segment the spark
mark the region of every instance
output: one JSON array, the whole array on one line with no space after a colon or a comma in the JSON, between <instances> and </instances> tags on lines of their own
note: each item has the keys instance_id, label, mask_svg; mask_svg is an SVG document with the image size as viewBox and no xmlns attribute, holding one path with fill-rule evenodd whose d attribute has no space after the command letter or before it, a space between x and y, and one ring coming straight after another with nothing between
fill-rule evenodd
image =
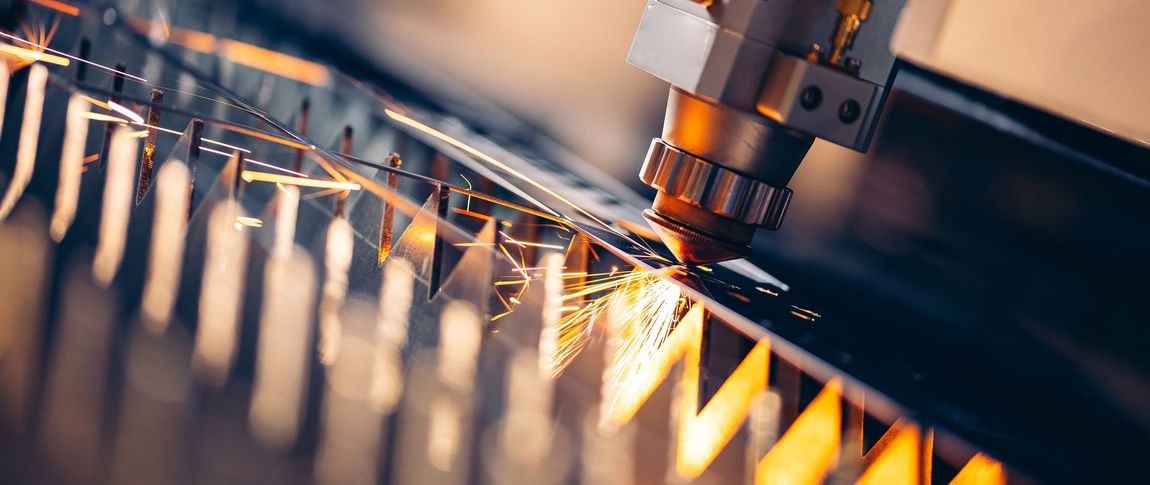
<instances>
[{"instance_id":1,"label":"spark","mask_svg":"<svg viewBox=\"0 0 1150 485\"><path fill-rule=\"evenodd\" d=\"M331 189L327 189L311 193L301 198L301 200L311 200L334 195L343 193L346 191L336 188ZM277 185L283 185L281 184L277 183Z\"/></svg>"},{"instance_id":2,"label":"spark","mask_svg":"<svg viewBox=\"0 0 1150 485\"><path fill-rule=\"evenodd\" d=\"M494 218L488 215L474 212L465 209L459 208L452 208L452 211L458 214L471 217L485 221L491 220ZM468 196L468 203L470 203L470 196Z\"/></svg>"},{"instance_id":3,"label":"spark","mask_svg":"<svg viewBox=\"0 0 1150 485\"><path fill-rule=\"evenodd\" d=\"M477 242L473 242L469 243L457 243L453 246L460 247L488 247L495 246L495 243Z\"/></svg>"},{"instance_id":4,"label":"spark","mask_svg":"<svg viewBox=\"0 0 1150 485\"><path fill-rule=\"evenodd\" d=\"M119 113L125 116L135 124L144 124L144 120L143 117L126 107L114 101L110 100L106 104L110 109Z\"/></svg>"},{"instance_id":5,"label":"spark","mask_svg":"<svg viewBox=\"0 0 1150 485\"><path fill-rule=\"evenodd\" d=\"M500 231L506 241L521 247L534 247L559 250L561 251L567 248L560 245L539 243L522 241L518 241L503 231Z\"/></svg>"},{"instance_id":6,"label":"spark","mask_svg":"<svg viewBox=\"0 0 1150 485\"><path fill-rule=\"evenodd\" d=\"M469 190L474 190L472 184L468 178L460 172L459 176L465 181ZM466 200L466 204L465 209L467 212L471 212L471 197L472 196L468 195Z\"/></svg>"},{"instance_id":7,"label":"spark","mask_svg":"<svg viewBox=\"0 0 1150 485\"><path fill-rule=\"evenodd\" d=\"M38 51L19 47L9 44L0 44L0 53L11 55L32 61L39 61L62 66L68 66L71 62L66 58Z\"/></svg>"},{"instance_id":8,"label":"spark","mask_svg":"<svg viewBox=\"0 0 1150 485\"><path fill-rule=\"evenodd\" d=\"M559 201L569 206L601 226L629 241L632 239L617 229L540 182L533 179L498 160L469 145L414 119L389 109L385 109L385 114L394 120L432 136L457 148L480 160L492 165L540 190Z\"/></svg>"},{"instance_id":9,"label":"spark","mask_svg":"<svg viewBox=\"0 0 1150 485\"><path fill-rule=\"evenodd\" d=\"M143 83L149 83L147 79L108 67L97 63L73 56L57 50L52 49L40 44L35 43L5 32L0 31L0 37L6 38L38 48L50 53L90 65L99 69L129 78L135 81Z\"/></svg>"},{"instance_id":10,"label":"spark","mask_svg":"<svg viewBox=\"0 0 1150 485\"><path fill-rule=\"evenodd\" d=\"M84 115L84 117L90 120L96 121L100 121L124 124L128 124L129 120L121 118L116 116L100 113L95 113L89 112Z\"/></svg>"},{"instance_id":11,"label":"spark","mask_svg":"<svg viewBox=\"0 0 1150 485\"><path fill-rule=\"evenodd\" d=\"M301 177L287 176L263 172L244 170L241 175L241 178L249 183L257 181L279 183L304 187L327 188L338 188L344 190L360 190L362 186L356 183L325 180L319 180Z\"/></svg>"},{"instance_id":12,"label":"spark","mask_svg":"<svg viewBox=\"0 0 1150 485\"><path fill-rule=\"evenodd\" d=\"M235 219L236 224L239 225L258 228L263 227L263 222L260 218L241 216L237 216Z\"/></svg>"},{"instance_id":13,"label":"spark","mask_svg":"<svg viewBox=\"0 0 1150 485\"><path fill-rule=\"evenodd\" d=\"M92 104L100 107L107 110L113 109L105 102L85 95L80 95L82 98Z\"/></svg>"},{"instance_id":14,"label":"spark","mask_svg":"<svg viewBox=\"0 0 1150 485\"><path fill-rule=\"evenodd\" d=\"M675 284L665 280L654 272L638 269L617 276L613 272L604 277L592 278L574 285L562 299L566 302L575 301L593 295L600 295L582 306L572 305L561 307L560 311L567 312L558 323L558 344L548 372L553 376L558 376L582 350L590 339L594 326L610 317L618 340L615 350L617 361L633 364L636 368L649 361L674 329L688 305L688 301ZM611 382L625 383L631 379L626 373L632 371L629 365L615 366L610 377Z\"/></svg>"},{"instance_id":15,"label":"spark","mask_svg":"<svg viewBox=\"0 0 1150 485\"><path fill-rule=\"evenodd\" d=\"M40 61L61 65L68 65L68 59L44 53L44 48L25 49L14 46L6 46L8 53L20 59L10 65L13 71L17 70ZM20 27L27 38L34 39L40 44L48 44L54 36L59 26L61 19L56 17L51 27L46 27L43 23L31 24L24 22L20 22Z\"/></svg>"},{"instance_id":16,"label":"spark","mask_svg":"<svg viewBox=\"0 0 1150 485\"><path fill-rule=\"evenodd\" d=\"M78 7L56 0L28 0L29 2L66 14L72 16L79 16L80 11Z\"/></svg>"},{"instance_id":17,"label":"spark","mask_svg":"<svg viewBox=\"0 0 1150 485\"><path fill-rule=\"evenodd\" d=\"M159 126L151 125L141 121L132 123L142 127L152 129L172 135L182 136L183 132ZM251 150L208 138L201 138L201 141L250 154ZM91 102L107 109L111 109L110 104L106 104L90 98L86 98ZM306 177L303 173L298 175ZM121 120L121 122L126 122L126 120ZM249 162L252 160L246 160Z\"/></svg>"},{"instance_id":18,"label":"spark","mask_svg":"<svg viewBox=\"0 0 1150 485\"><path fill-rule=\"evenodd\" d=\"M244 163L263 167L286 173L292 175L286 179L293 179L297 178L305 180L309 180L309 176L298 172L255 159L245 158ZM207 148L201 146L200 149L206 152L231 158L231 154L221 151ZM273 180L263 180L258 177L254 180L274 182L278 185L285 183L290 183L286 180L277 179ZM314 185L307 183L293 183L291 184L296 185L314 187L330 187L327 185ZM356 189L350 189L344 186L333 187L336 191L349 190L358 190L358 184L351 184L356 185ZM275 174L265 174L269 177L283 177ZM317 180L317 184L326 182ZM264 172L252 172L258 174ZM249 182L253 181L243 178ZM244 171L245 175L249 171ZM341 182L332 182L335 183L343 183Z\"/></svg>"},{"instance_id":19,"label":"spark","mask_svg":"<svg viewBox=\"0 0 1150 485\"><path fill-rule=\"evenodd\" d=\"M766 294L773 296L778 296L779 294L778 293L774 291L760 286L756 286L755 289L760 292Z\"/></svg>"}]
</instances>

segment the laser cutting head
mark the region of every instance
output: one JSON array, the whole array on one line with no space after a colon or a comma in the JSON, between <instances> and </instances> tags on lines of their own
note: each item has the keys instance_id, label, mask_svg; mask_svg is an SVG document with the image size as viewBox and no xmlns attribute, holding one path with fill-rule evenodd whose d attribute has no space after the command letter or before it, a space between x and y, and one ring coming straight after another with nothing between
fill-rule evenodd
<instances>
[{"instance_id":1,"label":"laser cutting head","mask_svg":"<svg viewBox=\"0 0 1150 485\"><path fill-rule=\"evenodd\" d=\"M717 0L649 0L627 60L672 84L661 138L654 139L639 175L643 182L659 190L653 204L643 215L677 258L687 264L702 264L746 257L756 228L779 229L792 194L787 185L816 137L864 152L872 135L895 59L886 46L904 1L840 0Z\"/></svg>"}]
</instances>

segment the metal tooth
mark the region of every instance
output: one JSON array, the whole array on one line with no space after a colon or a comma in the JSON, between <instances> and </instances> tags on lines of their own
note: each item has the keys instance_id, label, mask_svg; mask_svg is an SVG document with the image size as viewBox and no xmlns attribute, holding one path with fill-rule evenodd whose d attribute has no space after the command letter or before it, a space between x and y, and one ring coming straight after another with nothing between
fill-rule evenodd
<instances>
[{"instance_id":1,"label":"metal tooth","mask_svg":"<svg viewBox=\"0 0 1150 485\"><path fill-rule=\"evenodd\" d=\"M682 189L679 193L679 197L684 197L693 200L702 200L710 184L709 182L713 172L716 172L715 166L702 160L681 152L682 164L690 164L682 180Z\"/></svg>"},{"instance_id":2,"label":"metal tooth","mask_svg":"<svg viewBox=\"0 0 1150 485\"><path fill-rule=\"evenodd\" d=\"M645 183L673 197L711 211L719 215L746 223L777 228L780 222L790 196L790 189L770 186L758 180L727 169L678 149L657 138L653 141L640 173L640 179Z\"/></svg>"},{"instance_id":3,"label":"metal tooth","mask_svg":"<svg viewBox=\"0 0 1150 485\"><path fill-rule=\"evenodd\" d=\"M777 230L781 225L791 198L793 192L788 188L777 189L771 186L770 203L764 206L768 210L762 220L762 225L773 230Z\"/></svg>"},{"instance_id":4,"label":"metal tooth","mask_svg":"<svg viewBox=\"0 0 1150 485\"><path fill-rule=\"evenodd\" d=\"M705 205L715 209L716 213L730 217L739 218L745 216L746 202L750 199L751 181L732 172L724 171L717 173L710 186L710 190L705 200Z\"/></svg>"}]
</instances>

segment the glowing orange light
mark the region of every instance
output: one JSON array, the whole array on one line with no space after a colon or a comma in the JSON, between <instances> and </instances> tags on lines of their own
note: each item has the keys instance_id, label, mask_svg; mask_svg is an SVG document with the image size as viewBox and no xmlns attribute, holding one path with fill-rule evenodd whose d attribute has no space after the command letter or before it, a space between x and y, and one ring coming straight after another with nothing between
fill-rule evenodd
<instances>
[{"instance_id":1,"label":"glowing orange light","mask_svg":"<svg viewBox=\"0 0 1150 485\"><path fill-rule=\"evenodd\" d=\"M179 28L173 28L169 27L169 41L195 51L203 53L214 53L217 41L214 35L202 32ZM138 24L145 24L145 22L135 22ZM136 26L139 30L139 25Z\"/></svg>"},{"instance_id":2,"label":"glowing orange light","mask_svg":"<svg viewBox=\"0 0 1150 485\"><path fill-rule=\"evenodd\" d=\"M96 121L102 121L107 122L127 124L129 120L118 117L111 115L99 113L95 113L89 112L90 113L85 113L84 117L91 120Z\"/></svg>"},{"instance_id":3,"label":"glowing orange light","mask_svg":"<svg viewBox=\"0 0 1150 485\"><path fill-rule=\"evenodd\" d=\"M316 86L326 86L331 83L332 75L329 69L325 66L290 55L232 39L217 37L209 33L171 26L161 21L155 22L140 18L129 19L129 24L138 31L148 34L154 23L158 23L161 30L165 32L167 41L197 52L220 55L236 63L289 79Z\"/></svg>"},{"instance_id":4,"label":"glowing orange light","mask_svg":"<svg viewBox=\"0 0 1150 485\"><path fill-rule=\"evenodd\" d=\"M656 353L654 359L631 368L631 373L625 380L614 379L614 386L610 386L608 416L615 424L628 423L680 359L684 360L683 383L686 393L680 400L679 432L677 440L676 469L679 475L687 479L699 477L734 435L748 414L752 398L765 389L768 366L769 345L766 340L759 341L756 345L702 410L697 412L702 333L705 314L703 304L696 303L682 319Z\"/></svg>"},{"instance_id":5,"label":"glowing orange light","mask_svg":"<svg viewBox=\"0 0 1150 485\"><path fill-rule=\"evenodd\" d=\"M1001 463L990 458L982 453L979 453L970 459L950 483L950 485L1006 485L1007 481L1005 471Z\"/></svg>"},{"instance_id":6,"label":"glowing orange light","mask_svg":"<svg viewBox=\"0 0 1150 485\"><path fill-rule=\"evenodd\" d=\"M78 16L80 12L78 7L56 0L29 0L29 2L66 14L72 16Z\"/></svg>"},{"instance_id":7,"label":"glowing orange light","mask_svg":"<svg viewBox=\"0 0 1150 485\"><path fill-rule=\"evenodd\" d=\"M841 381L836 379L829 382L820 393L807 407L779 441L756 466L755 485L821 483L826 474L837 465L841 436Z\"/></svg>"},{"instance_id":8,"label":"glowing orange light","mask_svg":"<svg viewBox=\"0 0 1150 485\"><path fill-rule=\"evenodd\" d=\"M84 59L76 57L60 51L49 48L45 45L52 36L52 32L45 35L37 36L41 41L41 43L33 42L5 32L0 31L0 36L29 46L34 49L66 58L74 61L81 62L99 69L115 74L120 75L138 82L147 83L146 79L121 71ZM30 34L29 37L34 37Z\"/></svg>"},{"instance_id":9,"label":"glowing orange light","mask_svg":"<svg viewBox=\"0 0 1150 485\"><path fill-rule=\"evenodd\" d=\"M33 61L38 61L63 66L67 66L71 63L67 58L35 50L18 47L13 45L0 43L0 53L6 54L28 60Z\"/></svg>"},{"instance_id":10,"label":"glowing orange light","mask_svg":"<svg viewBox=\"0 0 1150 485\"><path fill-rule=\"evenodd\" d=\"M629 240L629 237L576 204L565 198L547 186L519 172L500 161L456 139L410 117L389 109L385 109L385 114L391 118L399 122L423 132L460 149L477 159L485 162L531 185L572 208L607 229Z\"/></svg>"},{"instance_id":11,"label":"glowing orange light","mask_svg":"<svg viewBox=\"0 0 1150 485\"><path fill-rule=\"evenodd\" d=\"M139 124L143 124L144 120L141 116L128 108L114 101L109 100L107 105L110 109L119 113L125 116L133 122Z\"/></svg>"},{"instance_id":12,"label":"glowing orange light","mask_svg":"<svg viewBox=\"0 0 1150 485\"><path fill-rule=\"evenodd\" d=\"M855 485L915 485L919 483L922 460L920 444L921 438L917 425L899 421L895 423L867 455L866 459L870 464Z\"/></svg>"},{"instance_id":13,"label":"glowing orange light","mask_svg":"<svg viewBox=\"0 0 1150 485\"><path fill-rule=\"evenodd\" d=\"M239 226L243 226L259 228L263 226L263 222L260 218L241 216L237 216L235 219L235 223Z\"/></svg>"},{"instance_id":14,"label":"glowing orange light","mask_svg":"<svg viewBox=\"0 0 1150 485\"><path fill-rule=\"evenodd\" d=\"M306 187L327 188L332 188L344 190L359 190L363 187L356 183L332 181L281 175L264 172L246 170L241 173L241 178L249 183L257 181L286 184Z\"/></svg>"},{"instance_id":15,"label":"glowing orange light","mask_svg":"<svg viewBox=\"0 0 1150 485\"><path fill-rule=\"evenodd\" d=\"M289 55L230 39L221 39L218 45L218 52L223 56L235 62L286 78L317 86L325 86L331 83L331 75L328 69L324 66Z\"/></svg>"}]
</instances>

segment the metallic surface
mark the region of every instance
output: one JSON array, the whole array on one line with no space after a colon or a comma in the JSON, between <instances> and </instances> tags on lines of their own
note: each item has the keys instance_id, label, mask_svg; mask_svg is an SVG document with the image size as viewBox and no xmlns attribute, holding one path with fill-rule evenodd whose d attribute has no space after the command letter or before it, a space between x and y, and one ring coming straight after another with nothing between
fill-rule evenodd
<instances>
[{"instance_id":1,"label":"metallic surface","mask_svg":"<svg viewBox=\"0 0 1150 485\"><path fill-rule=\"evenodd\" d=\"M686 0L649 0L627 61L672 84L663 130L663 140L677 151L707 162L702 167L721 167L726 177L706 175L710 168L700 168L691 176L667 169L666 153L652 149L640 179L660 192L694 204L717 215L778 230L782 214L776 197L745 195L756 181L784 189L816 136L861 151L869 145L893 65L893 56L886 47L903 2L881 2L879 7L866 0L843 0L836 2L811 2L734 0L717 5L704 5ZM694 231L706 233L721 230L719 225L701 224ZM668 241L672 247L688 246L698 239ZM830 40L830 53L824 56L819 42ZM713 198L719 193L724 200L702 201L704 192ZM861 28L874 17L871 29ZM650 172L663 169L662 178ZM772 213L770 222L761 218Z\"/></svg>"},{"instance_id":2,"label":"metallic surface","mask_svg":"<svg viewBox=\"0 0 1150 485\"><path fill-rule=\"evenodd\" d=\"M846 52L852 48L856 37L862 24L868 20L873 6L873 0L837 0L836 10L839 16L834 35L832 37L831 49L827 60L830 64L842 66L847 64Z\"/></svg>"},{"instance_id":3,"label":"metallic surface","mask_svg":"<svg viewBox=\"0 0 1150 485\"><path fill-rule=\"evenodd\" d=\"M787 188L773 186L716 165L673 147L663 140L655 138L640 173L640 179L645 183L659 190L661 196L672 197L717 215L745 224L777 229L781 224L791 193Z\"/></svg>"},{"instance_id":4,"label":"metallic surface","mask_svg":"<svg viewBox=\"0 0 1150 485\"><path fill-rule=\"evenodd\" d=\"M883 86L865 81L841 69L789 56L780 56L770 67L768 77L761 90L755 108L758 113L781 125L800 132L814 134L819 138L859 151L864 151L868 148L882 108L883 94L886 90ZM816 88L820 94L817 102L804 102L804 94ZM856 114L851 118L845 118L841 115L844 106L854 103Z\"/></svg>"},{"instance_id":5,"label":"metallic surface","mask_svg":"<svg viewBox=\"0 0 1150 485\"><path fill-rule=\"evenodd\" d=\"M744 112L706 99L677 88L671 88L662 134L663 140L680 150L702 159L777 187L785 187L813 141L813 137L774 122L757 114Z\"/></svg>"},{"instance_id":6,"label":"metallic surface","mask_svg":"<svg viewBox=\"0 0 1150 485\"><path fill-rule=\"evenodd\" d=\"M667 248L678 260L691 265L705 264L745 257L750 254L749 237L739 237L721 238L713 233L704 232L689 225L678 222L664 215L670 212L662 205L661 210L647 209L642 213L661 240L667 241ZM746 228L739 232L747 233Z\"/></svg>"}]
</instances>

